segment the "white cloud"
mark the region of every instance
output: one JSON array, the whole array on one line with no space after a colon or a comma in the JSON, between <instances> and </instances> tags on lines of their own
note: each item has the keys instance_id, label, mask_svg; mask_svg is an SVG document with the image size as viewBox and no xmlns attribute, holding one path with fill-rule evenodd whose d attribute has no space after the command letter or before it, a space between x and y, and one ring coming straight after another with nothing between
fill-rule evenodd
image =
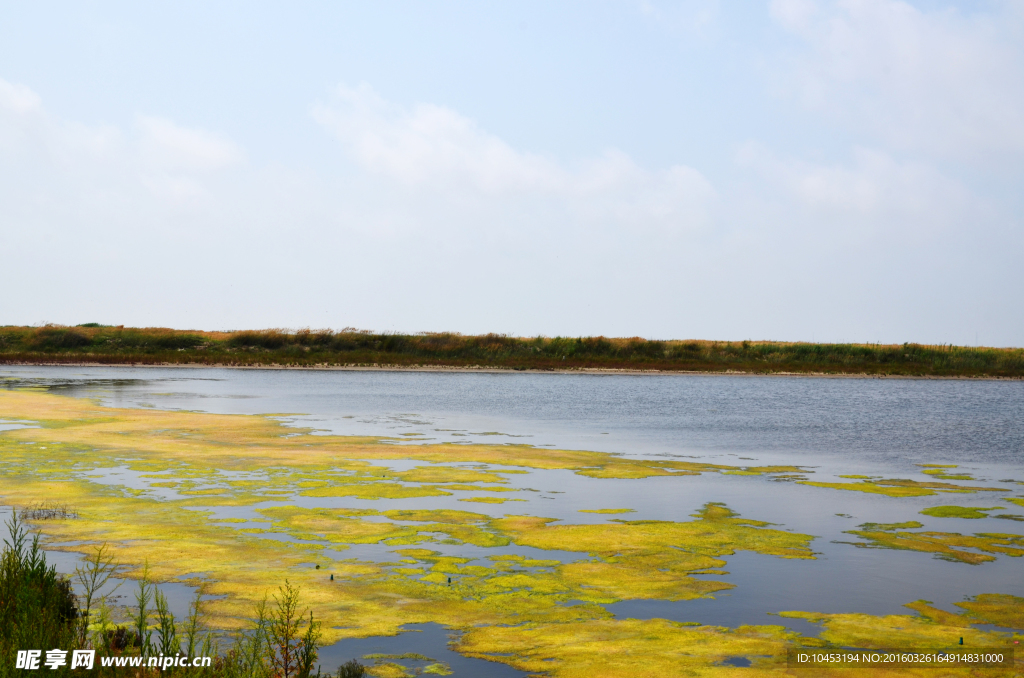
<instances>
[{"instance_id":1,"label":"white cloud","mask_svg":"<svg viewBox=\"0 0 1024 678\"><path fill-rule=\"evenodd\" d=\"M17 113L26 113L38 110L41 105L41 101L37 94L27 87L23 85L10 83L0 79L0 108Z\"/></svg>"},{"instance_id":2,"label":"white cloud","mask_svg":"<svg viewBox=\"0 0 1024 678\"><path fill-rule=\"evenodd\" d=\"M179 171L209 171L226 167L240 161L243 155L240 149L233 143L207 131L186 128L164 118L148 116L140 116L138 121L140 152L144 161L153 166L162 170Z\"/></svg>"},{"instance_id":3,"label":"white cloud","mask_svg":"<svg viewBox=\"0 0 1024 678\"><path fill-rule=\"evenodd\" d=\"M809 28L810 22L818 8L815 0L771 0L770 7L770 13L773 19L789 30L803 33Z\"/></svg>"},{"instance_id":4,"label":"white cloud","mask_svg":"<svg viewBox=\"0 0 1024 678\"><path fill-rule=\"evenodd\" d=\"M824 112L859 133L864 133L893 148L972 160L1024 153L1024 27L1020 3L997 3L993 12L964 14L954 9L924 11L899 0L835 0L818 5L810 0L772 0L771 16L799 40L799 50L791 63L783 67L785 84L812 110Z\"/></svg>"},{"instance_id":5,"label":"white cloud","mask_svg":"<svg viewBox=\"0 0 1024 678\"><path fill-rule=\"evenodd\" d=\"M496 213L519 208L526 203L544 201L558 215L568 214L589 224L603 222L613 227L655 227L671 233L699 230L709 224L709 210L715 195L712 185L695 169L679 165L658 172L641 168L622 152L609 150L599 156L570 166L541 155L517 150L452 109L421 103L407 110L388 104L367 85L355 88L339 87L334 103L315 107L313 114L361 167L413 191L424 191L454 204L487 203Z\"/></svg>"},{"instance_id":6,"label":"white cloud","mask_svg":"<svg viewBox=\"0 0 1024 678\"><path fill-rule=\"evenodd\" d=\"M899 162L878 149L854 148L850 165L810 163L791 159L780 160L756 144L746 144L739 152L738 159L742 165L757 169L767 180L780 187L808 209L869 218L896 215L909 218L947 221L967 202L969 193L961 184L937 171L934 167L919 162Z\"/></svg>"}]
</instances>

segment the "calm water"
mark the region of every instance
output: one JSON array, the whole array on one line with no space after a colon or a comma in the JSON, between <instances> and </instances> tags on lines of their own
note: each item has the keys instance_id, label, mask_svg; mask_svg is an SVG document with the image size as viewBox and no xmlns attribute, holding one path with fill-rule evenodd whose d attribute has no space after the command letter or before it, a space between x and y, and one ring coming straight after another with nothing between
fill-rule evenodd
<instances>
[{"instance_id":1,"label":"calm water","mask_svg":"<svg viewBox=\"0 0 1024 678\"><path fill-rule=\"evenodd\" d=\"M527 513L580 522L606 520L606 516L578 513L579 508L632 507L631 519L685 520L706 501L721 501L743 515L816 536L817 561L795 561L741 552L727 559L733 590L701 601L624 601L608 607L619 617L674 619L726 625L784 623L804 633L817 633L812 624L769 616L785 609L882 614L906 613L901 604L923 598L953 611L952 603L985 591L1024 595L1024 558L1000 557L994 562L976 566L937 560L924 553L856 548L846 543L857 538L842 533L861 523L918 520L930 529L958 532L1021 532L1020 523L1003 520L934 519L917 514L924 507L945 504L994 506L998 497L1022 494L1023 487L1005 481L1024 478L1024 382L627 375L513 374L121 368L0 367L0 379L10 386L41 385L68 395L96 398L106 405L232 413L274 413L287 422L331 433L394 436L398 445L427 441L507 443L614 452L637 457L678 457L733 464L795 464L813 469L813 480L834 480L837 474L882 474L925 479L916 463L952 463L975 476L976 484L1006 488L1006 492L897 498L808 487L762 478L717 475L635 480L605 480L581 477L566 471L544 471L509 479L515 485L540 490L515 494L526 500L513 508L474 504L472 510L490 514ZM450 660L458 675L486 674L475 661L450 656L442 628L428 625L396 638L344 642L326 652L325 658L369 651L416 652ZM447 496L382 502L298 497L285 504L379 508L443 508L455 505ZM338 553L337 557L387 561L392 546L366 544ZM480 559L503 550L434 544L433 549ZM103 482L145 487L128 469L110 470ZM565 560L584 556L509 547L511 552ZM259 506L218 509L227 517L252 517ZM1006 503L1008 513L1024 512Z\"/></svg>"}]
</instances>

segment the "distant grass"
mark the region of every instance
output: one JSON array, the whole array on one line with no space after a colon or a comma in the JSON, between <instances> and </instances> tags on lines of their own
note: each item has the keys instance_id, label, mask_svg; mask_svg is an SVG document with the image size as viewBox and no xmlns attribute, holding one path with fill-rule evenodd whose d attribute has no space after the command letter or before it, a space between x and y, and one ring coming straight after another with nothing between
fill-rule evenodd
<instances>
[{"instance_id":1,"label":"distant grass","mask_svg":"<svg viewBox=\"0 0 1024 678\"><path fill-rule=\"evenodd\" d=\"M964 377L1024 377L1024 349L963 347L948 345L821 344L750 341L647 340L642 338L570 337L516 337L494 334L472 336L453 333L383 334L354 330L248 330L232 332L181 331L163 328L130 328L89 323L81 326L0 327L0 363L198 364L244 366L384 366L485 367L515 370L604 369L759 373L805 373Z\"/></svg>"}]
</instances>

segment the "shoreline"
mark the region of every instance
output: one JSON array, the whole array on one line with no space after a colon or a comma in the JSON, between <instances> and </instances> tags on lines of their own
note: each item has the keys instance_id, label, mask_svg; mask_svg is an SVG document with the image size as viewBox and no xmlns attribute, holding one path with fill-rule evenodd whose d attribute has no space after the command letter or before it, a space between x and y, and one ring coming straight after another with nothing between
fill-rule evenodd
<instances>
[{"instance_id":1,"label":"shoreline","mask_svg":"<svg viewBox=\"0 0 1024 678\"><path fill-rule=\"evenodd\" d=\"M836 379L886 379L931 380L1008 381L1024 381L1022 376L913 375L853 373L803 372L754 372L734 370L710 371L688 370L648 370L617 368L601 368L523 369L477 366L448 366L375 364L371 365L245 365L194 363L130 363L9 361L0 363L0 370L4 366L77 367L215 369L317 371L426 372L449 373L583 375L606 376L622 375L651 376L710 376L733 377L794 377Z\"/></svg>"}]
</instances>

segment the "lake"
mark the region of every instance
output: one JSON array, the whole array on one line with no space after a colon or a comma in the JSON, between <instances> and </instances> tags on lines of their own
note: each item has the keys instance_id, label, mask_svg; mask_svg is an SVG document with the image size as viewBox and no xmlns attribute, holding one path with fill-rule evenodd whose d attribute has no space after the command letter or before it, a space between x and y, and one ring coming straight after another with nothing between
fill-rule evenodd
<instances>
[{"instance_id":1,"label":"lake","mask_svg":"<svg viewBox=\"0 0 1024 678\"><path fill-rule=\"evenodd\" d=\"M575 450L612 453L656 469L663 463L700 463L734 471L603 477L568 468L542 468L536 463L508 479L506 503L456 503L485 497L484 487L434 496L393 497L319 496L309 491L230 504L189 506L249 528L277 509L365 511L365 521L409 525L383 511L472 511L497 520L509 515L550 518L564 525L604 525L612 521L688 522L709 503L722 503L743 518L770 523L764 528L812 536L813 557L788 558L743 548L720 558L728 564L711 574L693 570L688 579L723 582L733 587L694 599L604 597L600 605L617 620L667 620L725 627L778 624L811 638L822 629L813 619L777 617L781 611L801 610L827 614L907 615L905 604L923 599L948 612L963 612L953 604L990 592L1024 597L1024 543L987 550L971 544L957 546L959 553L987 558L974 564L945 552L893 547L849 533L866 524L920 523L904 534L1020 534L1024 506L1004 501L1024 494L1024 382L1010 381L607 374L3 366L0 381L6 387L94 400L104 406L132 410L267 415L289 427L314 429L310 439L338 436L383 437L385 445L409 448L411 457L368 460L410 487L402 474L423 466L413 451L434 444L449 450L500 445L512 450ZM458 675L526 675L512 666L452 652L444 623L418 622L401 635L342 639L321 653L326 668L354 655L417 653L447 664ZM435 556L464 559L454 571L488 565L497 556L557 561L560 567L591 562L587 552L521 543L482 545L439 536L428 543ZM388 563L396 559L400 540L341 542L280 521L258 539L315 545L338 562ZM189 498L174 487L161 487L128 457L75 471L95 486L124 488L165 503ZM947 504L983 510L976 519L928 515L920 512ZM31 424L0 410L0 430L12 435ZM874 485L875 481L905 479L919 495L889 496L895 485ZM513 473L514 464L481 463L474 472ZM743 468L800 467L799 472L743 472ZM63 570L75 566L73 554L54 552ZM629 508L628 515L582 512ZM967 493L955 487L995 488ZM560 607L580 602L559 599Z\"/></svg>"}]
</instances>

